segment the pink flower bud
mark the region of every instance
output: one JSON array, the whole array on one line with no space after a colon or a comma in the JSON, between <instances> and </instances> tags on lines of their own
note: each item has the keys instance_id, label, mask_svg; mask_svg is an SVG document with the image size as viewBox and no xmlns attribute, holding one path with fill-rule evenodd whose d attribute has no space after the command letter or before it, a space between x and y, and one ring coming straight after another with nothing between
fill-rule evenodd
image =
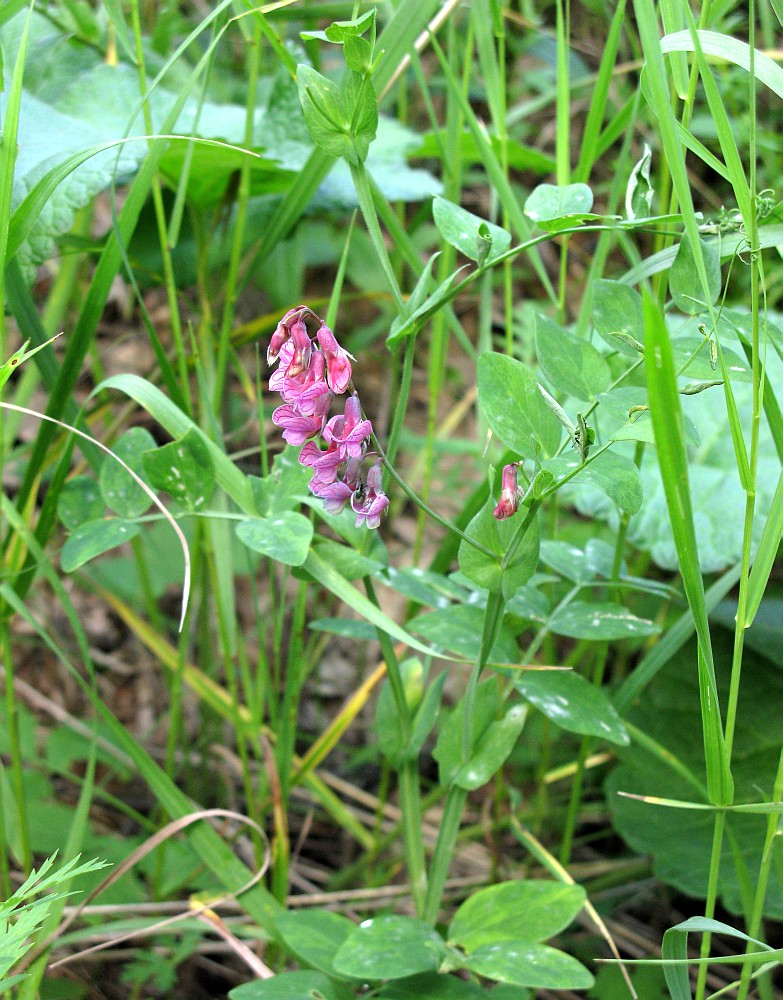
<instances>
[{"instance_id":1,"label":"pink flower bud","mask_svg":"<svg viewBox=\"0 0 783 1000\"><path fill-rule=\"evenodd\" d=\"M517 479L518 462L504 466L501 478L501 493L500 500L493 512L493 516L499 520L506 519L516 513L519 504L520 494Z\"/></svg>"},{"instance_id":2,"label":"pink flower bud","mask_svg":"<svg viewBox=\"0 0 783 1000\"><path fill-rule=\"evenodd\" d=\"M333 333L329 328L322 324L316 335L326 360L327 374L327 380L331 389L338 395L343 393L347 389L352 374L350 360L351 356L340 347Z\"/></svg>"}]
</instances>

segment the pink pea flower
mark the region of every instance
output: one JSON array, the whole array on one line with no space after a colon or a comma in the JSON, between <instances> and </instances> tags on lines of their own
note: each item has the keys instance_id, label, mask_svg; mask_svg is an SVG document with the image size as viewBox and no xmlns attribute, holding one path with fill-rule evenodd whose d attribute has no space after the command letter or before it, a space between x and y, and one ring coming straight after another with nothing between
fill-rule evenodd
<instances>
[{"instance_id":1,"label":"pink pea flower","mask_svg":"<svg viewBox=\"0 0 783 1000\"><path fill-rule=\"evenodd\" d=\"M512 463L503 467L501 479L501 493L500 500L493 512L493 516L500 521L513 515L518 509L520 494L517 479L517 473L518 463Z\"/></svg>"},{"instance_id":2,"label":"pink pea flower","mask_svg":"<svg viewBox=\"0 0 783 1000\"><path fill-rule=\"evenodd\" d=\"M380 465L376 464L368 471L366 483L358 487L351 496L351 509L357 514L356 523L357 528L364 522L368 528L373 529L379 527L382 513L389 507L389 501L382 489L382 474Z\"/></svg>"},{"instance_id":3,"label":"pink pea flower","mask_svg":"<svg viewBox=\"0 0 783 1000\"><path fill-rule=\"evenodd\" d=\"M372 425L370 421L361 419L361 409L358 397L355 393L346 400L344 416L334 416L325 426L323 432L324 439L330 444L334 443L339 447L344 458L356 458L361 457L365 449L365 443L372 433Z\"/></svg>"},{"instance_id":4,"label":"pink pea flower","mask_svg":"<svg viewBox=\"0 0 783 1000\"><path fill-rule=\"evenodd\" d=\"M338 395L344 393L351 379L352 372L349 358L355 361L338 343L333 333L323 322L316 334L319 344L326 360L327 380L331 389Z\"/></svg>"},{"instance_id":5,"label":"pink pea flower","mask_svg":"<svg viewBox=\"0 0 783 1000\"><path fill-rule=\"evenodd\" d=\"M351 499L353 492L350 486L345 482L341 480L326 484L319 482L315 476L310 484L311 492L324 501L324 508L327 513L338 514L343 511Z\"/></svg>"},{"instance_id":6,"label":"pink pea flower","mask_svg":"<svg viewBox=\"0 0 783 1000\"><path fill-rule=\"evenodd\" d=\"M301 465L312 468L315 474L313 482L317 481L323 484L331 483L336 480L339 468L343 463L343 457L337 445L330 444L326 451L321 450L314 441L308 441L300 451L299 461Z\"/></svg>"},{"instance_id":7,"label":"pink pea flower","mask_svg":"<svg viewBox=\"0 0 783 1000\"><path fill-rule=\"evenodd\" d=\"M294 328L304 328L304 319L308 317L317 318L309 307L302 305L290 310L283 316L271 338L267 353L267 362L270 366L278 357L283 347L290 339Z\"/></svg>"},{"instance_id":8,"label":"pink pea flower","mask_svg":"<svg viewBox=\"0 0 783 1000\"><path fill-rule=\"evenodd\" d=\"M319 433L323 426L323 419L312 416L305 416L299 413L294 404L284 404L274 410L272 416L273 423L283 428L283 437L285 441L293 446L298 446Z\"/></svg>"}]
</instances>

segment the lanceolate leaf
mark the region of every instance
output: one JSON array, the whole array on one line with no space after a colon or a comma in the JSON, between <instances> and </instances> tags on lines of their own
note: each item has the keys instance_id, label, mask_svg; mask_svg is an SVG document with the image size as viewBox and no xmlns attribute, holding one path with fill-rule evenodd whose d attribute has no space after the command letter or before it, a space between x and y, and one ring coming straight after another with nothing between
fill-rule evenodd
<instances>
[{"instance_id":1,"label":"lanceolate leaf","mask_svg":"<svg viewBox=\"0 0 783 1000\"><path fill-rule=\"evenodd\" d=\"M731 803L732 797L732 782L721 719L713 659L690 495L687 459L681 407L667 329L658 305L649 294L645 294L643 307L645 331L645 357L650 405L659 464L685 591L693 616L699 643L699 670L702 695L703 733L709 794L712 801L719 804Z\"/></svg>"}]
</instances>

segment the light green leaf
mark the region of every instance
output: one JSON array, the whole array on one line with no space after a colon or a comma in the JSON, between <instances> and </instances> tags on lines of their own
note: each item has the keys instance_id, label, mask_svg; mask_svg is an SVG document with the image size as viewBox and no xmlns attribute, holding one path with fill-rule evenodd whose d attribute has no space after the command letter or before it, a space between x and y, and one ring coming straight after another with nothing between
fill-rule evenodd
<instances>
[{"instance_id":1,"label":"light green leaf","mask_svg":"<svg viewBox=\"0 0 783 1000\"><path fill-rule=\"evenodd\" d=\"M202 438L192 430L178 440L143 454L143 466L149 480L155 489L165 490L176 500L192 511L203 510L210 498L215 484L214 467L208 450Z\"/></svg>"},{"instance_id":2,"label":"light green leaf","mask_svg":"<svg viewBox=\"0 0 783 1000\"><path fill-rule=\"evenodd\" d=\"M556 634L598 641L617 641L627 638L639 638L660 633L660 627L653 622L636 616L621 605L609 602L592 602L575 601L556 611L549 621L549 627Z\"/></svg>"},{"instance_id":3,"label":"light green leaf","mask_svg":"<svg viewBox=\"0 0 783 1000\"><path fill-rule=\"evenodd\" d=\"M236 987L229 992L230 1000L285 1000L307 1000L318 997L324 1000L349 1000L354 994L351 990L322 973L307 970L281 973L271 978L254 980Z\"/></svg>"},{"instance_id":4,"label":"light green leaf","mask_svg":"<svg viewBox=\"0 0 783 1000\"><path fill-rule=\"evenodd\" d=\"M467 967L479 975L504 982L541 989L588 989L593 983L593 975L575 959L563 952L545 945L521 941L507 941L501 943L484 945L472 953L466 962Z\"/></svg>"},{"instance_id":5,"label":"light green leaf","mask_svg":"<svg viewBox=\"0 0 783 1000\"><path fill-rule=\"evenodd\" d=\"M591 190L586 184L579 183L561 186L542 184L533 189L525 203L524 210L526 215L537 224L541 224L585 214L591 211L593 203L593 195Z\"/></svg>"},{"instance_id":6,"label":"light green leaf","mask_svg":"<svg viewBox=\"0 0 783 1000\"><path fill-rule=\"evenodd\" d=\"M104 511L105 504L97 484L93 478L81 475L72 478L65 484L60 493L58 500L57 511L61 521L70 530L74 530L85 522L100 519Z\"/></svg>"},{"instance_id":7,"label":"light green leaf","mask_svg":"<svg viewBox=\"0 0 783 1000\"><path fill-rule=\"evenodd\" d=\"M355 930L356 925L339 913L316 909L284 911L275 917L275 925L287 947L299 962L332 976L336 975L331 961L343 943Z\"/></svg>"},{"instance_id":8,"label":"light green leaf","mask_svg":"<svg viewBox=\"0 0 783 1000\"><path fill-rule=\"evenodd\" d=\"M566 928L574 919L584 904L587 894L581 886L549 881L520 879L490 886L474 892L457 910L448 929L448 941L463 948L469 953L484 945L506 940L537 942L547 940Z\"/></svg>"},{"instance_id":9,"label":"light green leaf","mask_svg":"<svg viewBox=\"0 0 783 1000\"><path fill-rule=\"evenodd\" d=\"M572 671L528 671L515 681L516 690L527 700L561 728L571 732L598 737L622 746L628 745L629 739L627 732L617 712L603 691Z\"/></svg>"},{"instance_id":10,"label":"light green leaf","mask_svg":"<svg viewBox=\"0 0 783 1000\"><path fill-rule=\"evenodd\" d=\"M443 238L468 258L480 263L487 264L506 251L511 243L511 235L508 231L488 222L459 206L441 197L436 197L433 202L433 217L438 230ZM488 248L480 245L488 238ZM481 231L486 231L486 237Z\"/></svg>"},{"instance_id":11,"label":"light green leaf","mask_svg":"<svg viewBox=\"0 0 783 1000\"><path fill-rule=\"evenodd\" d=\"M123 518L132 519L140 516L147 511L152 502L150 497L119 463L107 454L102 463L99 475L99 486L105 505ZM113 453L119 458L143 480L147 481L143 460L144 453L155 448L157 444L149 431L141 427L133 427L120 437L113 447Z\"/></svg>"},{"instance_id":12,"label":"light green leaf","mask_svg":"<svg viewBox=\"0 0 783 1000\"><path fill-rule=\"evenodd\" d=\"M252 518L237 523L236 534L240 541L253 551L260 553L286 565L301 566L306 560L313 535L313 527L311 521L303 515L293 511L284 511L266 518Z\"/></svg>"},{"instance_id":13,"label":"light green leaf","mask_svg":"<svg viewBox=\"0 0 783 1000\"><path fill-rule=\"evenodd\" d=\"M522 510L513 517L498 521L493 515L494 504L491 499L468 524L466 534L496 554L494 558L477 549L463 539L460 545L458 555L460 569L475 585L493 591L501 591L506 599L510 599L519 587L528 582L537 568L539 552L539 535L537 521L533 521L515 551L513 558L505 571L501 572L501 564L523 516Z\"/></svg>"},{"instance_id":14,"label":"light green leaf","mask_svg":"<svg viewBox=\"0 0 783 1000\"><path fill-rule=\"evenodd\" d=\"M502 718L491 723L477 741L470 760L459 769L453 780L454 784L468 792L485 786L503 765L513 750L523 729L527 716L527 708L520 703L509 707Z\"/></svg>"},{"instance_id":15,"label":"light green leaf","mask_svg":"<svg viewBox=\"0 0 783 1000\"><path fill-rule=\"evenodd\" d=\"M543 462L543 467L552 473L556 481L561 479L578 468L579 472L574 481L576 486L585 485L597 487L622 510L634 515L641 508L643 495L639 471L633 461L612 451L604 451L583 466L578 455L569 453Z\"/></svg>"},{"instance_id":16,"label":"light green leaf","mask_svg":"<svg viewBox=\"0 0 783 1000\"><path fill-rule=\"evenodd\" d=\"M605 279L597 279L592 286L592 321L597 331L607 344L620 353L638 360L641 352L632 345L634 341L641 346L643 341L642 300L638 292L627 283Z\"/></svg>"},{"instance_id":17,"label":"light green leaf","mask_svg":"<svg viewBox=\"0 0 783 1000\"><path fill-rule=\"evenodd\" d=\"M422 921L402 916L389 915L366 920L349 936L335 955L333 963L336 973L366 980L397 979L427 971L436 971L446 954L444 942L436 932Z\"/></svg>"},{"instance_id":18,"label":"light green leaf","mask_svg":"<svg viewBox=\"0 0 783 1000\"><path fill-rule=\"evenodd\" d=\"M529 457L532 453L531 437L538 439L545 455L554 455L559 445L562 434L559 423L540 395L536 374L522 362L498 353L489 352L480 356L478 364L478 385L479 403L483 415L500 441L519 455Z\"/></svg>"},{"instance_id":19,"label":"light green leaf","mask_svg":"<svg viewBox=\"0 0 783 1000\"><path fill-rule=\"evenodd\" d=\"M610 383L611 377L609 366L599 352L585 340L572 334L556 323L539 314L536 318L535 342L537 355L543 374L555 390L581 400L590 401L597 394L606 390Z\"/></svg>"},{"instance_id":20,"label":"light green leaf","mask_svg":"<svg viewBox=\"0 0 783 1000\"><path fill-rule=\"evenodd\" d=\"M61 565L63 572L70 573L94 558L115 547L131 540L141 531L137 522L116 518L89 521L81 525L70 535L61 552Z\"/></svg>"},{"instance_id":21,"label":"light green leaf","mask_svg":"<svg viewBox=\"0 0 783 1000\"><path fill-rule=\"evenodd\" d=\"M709 305L715 303L720 295L721 285L720 257L716 244L702 240L701 249L708 280L709 302L705 302L699 273L690 242L687 237L681 241L670 275L670 288L675 304L684 313L693 315L706 311Z\"/></svg>"},{"instance_id":22,"label":"light green leaf","mask_svg":"<svg viewBox=\"0 0 783 1000\"><path fill-rule=\"evenodd\" d=\"M484 610L480 607L469 605L455 605L420 615L409 621L408 626L411 630L425 637L434 647L449 650L468 660L476 660L480 650ZM518 662L519 650L514 635L507 629L501 627L489 658L491 662L514 663Z\"/></svg>"}]
</instances>

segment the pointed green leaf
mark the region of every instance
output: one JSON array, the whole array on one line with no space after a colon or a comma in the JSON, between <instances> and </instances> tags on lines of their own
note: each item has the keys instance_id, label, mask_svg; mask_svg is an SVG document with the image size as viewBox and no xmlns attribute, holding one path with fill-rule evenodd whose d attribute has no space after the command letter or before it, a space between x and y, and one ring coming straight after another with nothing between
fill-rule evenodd
<instances>
[{"instance_id":1,"label":"pointed green leaf","mask_svg":"<svg viewBox=\"0 0 783 1000\"><path fill-rule=\"evenodd\" d=\"M140 527L138 523L118 518L89 521L83 524L70 535L61 552L61 565L63 572L69 573L80 567L92 559L130 540L140 533Z\"/></svg>"},{"instance_id":2,"label":"pointed green leaf","mask_svg":"<svg viewBox=\"0 0 783 1000\"><path fill-rule=\"evenodd\" d=\"M556 452L562 436L560 425L539 393L537 377L533 371L521 362L498 353L490 352L481 355L478 364L478 392L481 412L501 442L521 456L532 456L531 438L538 439L545 455L550 456Z\"/></svg>"},{"instance_id":3,"label":"pointed green leaf","mask_svg":"<svg viewBox=\"0 0 783 1000\"><path fill-rule=\"evenodd\" d=\"M598 737L622 746L628 745L629 739L627 731L614 707L601 689L596 687L572 671L528 671L515 681L515 687L522 696L560 727L570 732Z\"/></svg>"},{"instance_id":4,"label":"pointed green leaf","mask_svg":"<svg viewBox=\"0 0 783 1000\"><path fill-rule=\"evenodd\" d=\"M366 980L397 979L421 972L436 970L447 953L441 937L424 922L403 916L389 915L366 920L347 938L334 957L333 965L337 973Z\"/></svg>"},{"instance_id":5,"label":"pointed green leaf","mask_svg":"<svg viewBox=\"0 0 783 1000\"><path fill-rule=\"evenodd\" d=\"M267 556L286 565L301 566L306 560L313 535L313 527L311 521L302 514L292 511L284 511L266 518L252 518L237 523L236 534L240 541L252 550Z\"/></svg>"},{"instance_id":6,"label":"pointed green leaf","mask_svg":"<svg viewBox=\"0 0 783 1000\"><path fill-rule=\"evenodd\" d=\"M609 366L599 352L585 340L572 334L556 323L539 314L536 318L535 342L538 359L543 373L554 390L581 400L589 401L608 388L611 378Z\"/></svg>"}]
</instances>

